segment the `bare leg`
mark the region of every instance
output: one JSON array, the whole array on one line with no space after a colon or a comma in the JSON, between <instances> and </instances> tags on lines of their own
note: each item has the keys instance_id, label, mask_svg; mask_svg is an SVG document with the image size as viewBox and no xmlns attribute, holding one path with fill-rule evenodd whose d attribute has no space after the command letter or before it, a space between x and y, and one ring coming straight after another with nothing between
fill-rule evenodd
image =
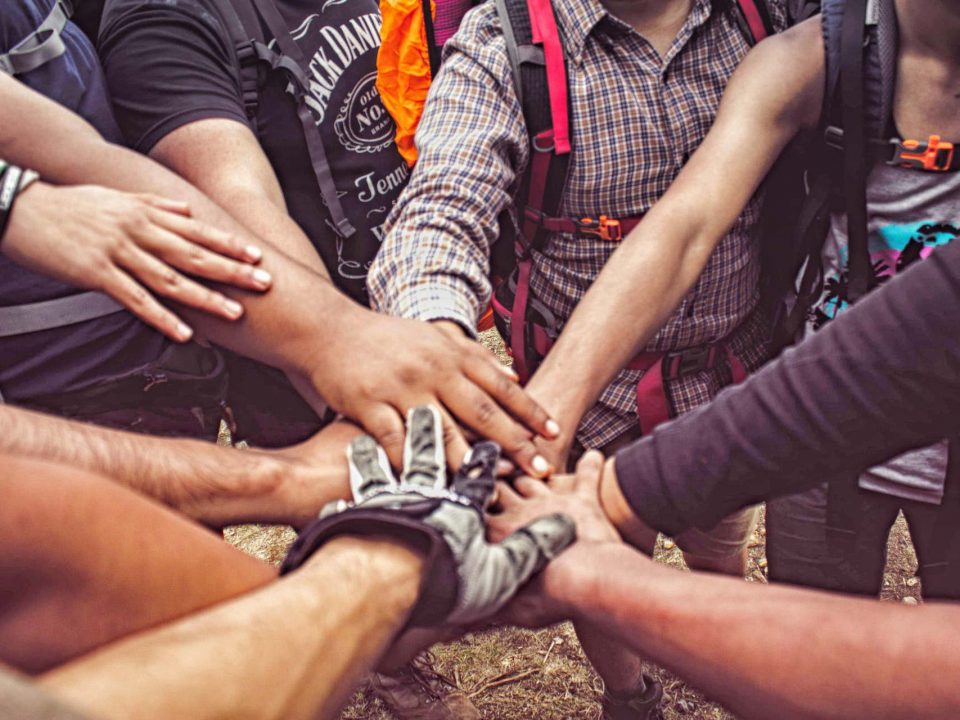
<instances>
[{"instance_id":1,"label":"bare leg","mask_svg":"<svg viewBox=\"0 0 960 720\"><path fill-rule=\"evenodd\" d=\"M611 637L591 623L574 623L577 635L585 654L603 681L606 688L615 692L632 691L640 685L642 673L642 658L617 639ZM647 537L643 538L636 536L631 538L632 545L651 556L657 539L657 533L647 527Z\"/></svg>"},{"instance_id":2,"label":"bare leg","mask_svg":"<svg viewBox=\"0 0 960 720\"><path fill-rule=\"evenodd\" d=\"M43 671L124 635L174 619L272 581L276 570L225 544L216 536L171 511L113 482L64 466L0 455L0 626L0 659L30 673Z\"/></svg>"}]
</instances>

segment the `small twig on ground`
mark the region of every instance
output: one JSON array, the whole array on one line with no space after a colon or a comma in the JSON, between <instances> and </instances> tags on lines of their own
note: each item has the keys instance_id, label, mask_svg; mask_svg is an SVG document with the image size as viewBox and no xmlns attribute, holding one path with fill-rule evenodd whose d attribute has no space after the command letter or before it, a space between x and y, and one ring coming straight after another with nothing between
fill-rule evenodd
<instances>
[{"instance_id":1,"label":"small twig on ground","mask_svg":"<svg viewBox=\"0 0 960 720\"><path fill-rule=\"evenodd\" d=\"M472 699L481 693L491 689L515 682L530 676L538 671L532 668L518 673L505 673L485 682L466 696Z\"/></svg>"},{"instance_id":2,"label":"small twig on ground","mask_svg":"<svg viewBox=\"0 0 960 720\"><path fill-rule=\"evenodd\" d=\"M543 667L545 668L550 654L555 646L562 643L561 639L557 637L554 637L551 642L544 656L542 663Z\"/></svg>"}]
</instances>

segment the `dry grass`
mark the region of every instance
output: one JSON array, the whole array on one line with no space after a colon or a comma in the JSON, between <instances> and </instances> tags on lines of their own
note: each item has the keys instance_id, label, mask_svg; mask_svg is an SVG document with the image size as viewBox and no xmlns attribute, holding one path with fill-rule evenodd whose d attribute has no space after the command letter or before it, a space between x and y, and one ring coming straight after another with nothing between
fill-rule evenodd
<instances>
[{"instance_id":1,"label":"dry grass","mask_svg":"<svg viewBox=\"0 0 960 720\"><path fill-rule=\"evenodd\" d=\"M597 720L602 684L589 665L569 623L537 631L503 628L468 635L457 641L434 648L438 669L457 683L473 700L485 720ZM920 597L920 585L915 577L916 559L905 521L901 515L890 534L888 563L882 598L892 601ZM665 693L663 707L667 720L736 720L719 705L710 702L695 689L661 669L651 666L647 670L663 682ZM226 536L230 542L269 562L279 563L294 535L285 527L243 526L227 530ZM340 720L394 720L392 715L370 692L360 689L343 713ZM747 582L766 582L764 547L764 526L761 522L751 543ZM655 555L661 562L683 569L682 554L662 537ZM482 339L506 362L506 356L493 331Z\"/></svg>"}]
</instances>

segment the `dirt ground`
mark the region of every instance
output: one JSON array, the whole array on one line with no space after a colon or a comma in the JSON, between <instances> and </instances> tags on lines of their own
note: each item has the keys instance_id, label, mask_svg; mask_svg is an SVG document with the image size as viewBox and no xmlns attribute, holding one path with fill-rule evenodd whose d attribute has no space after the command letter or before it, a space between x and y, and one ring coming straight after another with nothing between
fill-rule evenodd
<instances>
[{"instance_id":1,"label":"dirt ground","mask_svg":"<svg viewBox=\"0 0 960 720\"><path fill-rule=\"evenodd\" d=\"M435 647L436 667L471 697L485 720L595 720L599 717L602 683L589 666L569 623L536 631L505 628L467 635L459 641ZM920 584L915 576L916 560L905 521L901 515L890 535L883 598L891 602L920 601ZM736 720L722 706L712 703L696 690L660 668L651 665L647 670L663 682L665 693L663 706L667 720ZM227 530L226 538L246 551L270 562L279 563L294 535L287 527L241 526ZM361 688L343 713L340 720L394 720L392 716L373 695ZM766 582L766 560L764 554L764 526L761 522L751 542L748 582ZM683 569L682 554L668 538L660 538L655 555L659 561ZM503 358L502 347L498 347L494 335L483 339Z\"/></svg>"}]
</instances>

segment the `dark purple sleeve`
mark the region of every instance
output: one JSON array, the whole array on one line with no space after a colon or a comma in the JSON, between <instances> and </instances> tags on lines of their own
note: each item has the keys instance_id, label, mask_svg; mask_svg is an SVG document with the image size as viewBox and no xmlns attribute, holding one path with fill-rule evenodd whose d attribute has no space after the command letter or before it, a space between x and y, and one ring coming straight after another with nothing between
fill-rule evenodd
<instances>
[{"instance_id":1,"label":"dark purple sleeve","mask_svg":"<svg viewBox=\"0 0 960 720\"><path fill-rule=\"evenodd\" d=\"M960 241L936 250L931 257L891 280L798 347L793 348L738 387L727 389L711 404L671 422L617 454L615 463L620 486L636 514L649 525L671 535L691 527L708 528L739 507L799 491L833 478L851 481L863 470L900 453L955 435L960 427Z\"/></svg>"}]
</instances>

